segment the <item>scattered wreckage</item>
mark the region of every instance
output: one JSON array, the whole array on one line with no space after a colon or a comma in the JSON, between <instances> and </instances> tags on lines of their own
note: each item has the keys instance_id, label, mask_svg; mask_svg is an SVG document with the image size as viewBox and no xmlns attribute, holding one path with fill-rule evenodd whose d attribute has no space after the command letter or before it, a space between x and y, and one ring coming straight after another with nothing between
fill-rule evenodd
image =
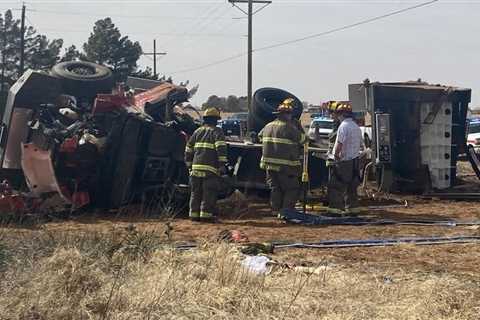
<instances>
[{"instance_id":1,"label":"scattered wreckage","mask_svg":"<svg viewBox=\"0 0 480 320\"><path fill-rule=\"evenodd\" d=\"M25 197L36 198L44 210L74 210L89 206L97 208L116 208L136 202L153 203L167 193L169 205L184 207L188 198L188 173L183 158L185 146L188 138L200 124L199 119L195 119L186 112L182 106L198 88L188 89L184 86L166 82L129 78L125 86L113 87L111 72L105 67L85 62L67 62L55 66L50 74L29 70L11 87L3 120L0 148L3 177L9 178L20 191L23 180L29 191ZM223 190L226 195L235 188L258 189L266 190L265 173L258 167L262 147L257 143L229 142L229 177ZM272 113L278 103L292 94L279 89L267 88L257 91L253 127L259 130L274 117ZM324 167L324 161L314 154L326 150L312 150L312 155L317 161L316 169ZM311 181L313 186L319 186L326 175L313 174L318 178ZM301 101L297 99L296 116L299 117L302 111Z\"/></svg>"},{"instance_id":2,"label":"scattered wreckage","mask_svg":"<svg viewBox=\"0 0 480 320\"><path fill-rule=\"evenodd\" d=\"M181 110L181 104L189 99L192 93L185 87L166 82L158 83L149 90L127 90L121 86L114 88L110 69L101 66L84 62L68 62L55 66L50 74L29 70L11 87L3 120L0 144L2 172L17 182L16 187L21 186L23 177L30 191L29 196L43 199L42 204L63 210L67 208L73 210L90 205L103 208L115 208L140 199L148 194L156 194L167 186L175 189L175 196L187 194L188 174L182 158L187 138L199 125L194 119Z\"/></svg>"},{"instance_id":3,"label":"scattered wreckage","mask_svg":"<svg viewBox=\"0 0 480 320\"><path fill-rule=\"evenodd\" d=\"M75 210L88 207L111 209L142 201L143 205L158 203L184 209L188 198L188 171L183 159L184 149L188 138L201 123L182 107L199 87L188 90L184 84L178 85L169 82L129 78L126 85L114 86L111 72L108 68L88 62L67 62L54 66L50 73L28 70L10 89L0 133L0 154L3 198L0 202L0 211L11 210L50 211ZM471 90L437 86L416 82L391 84L367 83L349 86L350 98L355 111L363 112L371 116L373 137L372 146L373 158L366 168L374 170L380 189L422 192L428 189L445 189L454 185L457 154L466 151L465 121ZM274 116L275 107L287 97L295 98L294 116L299 119L303 110L302 102L289 92L274 88L262 88L255 92L251 111L248 116L250 132L245 140L227 141L229 176L225 181L224 196L234 189L247 190L268 190L265 181L265 172L259 168L261 145L255 136ZM325 163L327 149L311 147L308 153L309 160L310 190L326 184L328 173Z\"/></svg>"}]
</instances>

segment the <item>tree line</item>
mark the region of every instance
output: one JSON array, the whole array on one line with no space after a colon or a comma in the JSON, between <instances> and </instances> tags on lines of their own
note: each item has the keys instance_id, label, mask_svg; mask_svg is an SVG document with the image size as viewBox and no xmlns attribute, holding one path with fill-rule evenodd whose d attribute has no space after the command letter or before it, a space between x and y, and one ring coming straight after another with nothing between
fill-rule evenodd
<instances>
[{"instance_id":1,"label":"tree line","mask_svg":"<svg viewBox=\"0 0 480 320\"><path fill-rule=\"evenodd\" d=\"M207 100L202 106L203 111L204 110L209 107L214 107L222 111L229 112L244 112L248 110L247 101L247 96L238 97L233 95L229 95L228 97L219 97L215 95L211 95Z\"/></svg>"},{"instance_id":2,"label":"tree line","mask_svg":"<svg viewBox=\"0 0 480 320\"><path fill-rule=\"evenodd\" d=\"M107 17L96 21L86 42L79 49L74 45L64 48L64 39L48 39L46 35L41 34L32 26L26 26L24 35L25 65L25 70L30 69L48 71L57 63L68 61L90 61L109 67L112 71L116 81L124 81L129 75L147 79L172 81L171 77L166 78L165 74L161 79L158 74L153 74L152 68L139 69L137 62L143 52L139 41L132 41L128 36L122 35L118 27L116 27L111 18ZM11 10L7 10L2 16L0 12L0 28L1 32L0 43L0 52L2 53L0 87L0 105L3 105L8 88L20 77L21 20L14 17ZM222 97L211 95L201 108L208 106L215 107L228 112L238 112L247 110L247 98L234 96Z\"/></svg>"},{"instance_id":3,"label":"tree line","mask_svg":"<svg viewBox=\"0 0 480 320\"><path fill-rule=\"evenodd\" d=\"M32 26L26 26L24 35L25 69L31 69L47 71L54 65L60 62L78 60L94 62L109 67L113 72L116 81L123 81L129 75L152 79L158 79L158 75L154 75L150 67L139 71L137 62L142 53L142 48L138 41L131 41L128 36L123 36L110 17L95 22L89 37L80 49L73 45L63 49L64 39L48 39L46 35L41 34ZM1 32L0 43L0 51L2 53L1 66L2 77L0 91L6 91L20 76L21 20L14 17L11 10L7 10L2 16L0 12L0 28Z\"/></svg>"}]
</instances>

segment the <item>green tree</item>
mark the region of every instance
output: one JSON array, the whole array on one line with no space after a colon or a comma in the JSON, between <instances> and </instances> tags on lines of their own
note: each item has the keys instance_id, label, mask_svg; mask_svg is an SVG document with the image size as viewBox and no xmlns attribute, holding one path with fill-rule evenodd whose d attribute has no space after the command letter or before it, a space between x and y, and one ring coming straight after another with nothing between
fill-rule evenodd
<instances>
[{"instance_id":1,"label":"green tree","mask_svg":"<svg viewBox=\"0 0 480 320\"><path fill-rule=\"evenodd\" d=\"M142 52L142 48L138 42L133 42L126 36L122 36L119 30L112 21L110 17L96 21L88 41L82 46L87 60L107 66L111 68L117 81L124 81L128 75L136 71L137 67L137 62Z\"/></svg>"},{"instance_id":2,"label":"green tree","mask_svg":"<svg viewBox=\"0 0 480 320\"><path fill-rule=\"evenodd\" d=\"M202 106L203 110L209 107L214 107L220 110L227 112L242 112L247 111L247 101L246 97L238 97L234 95L229 95L227 98L223 97L219 97L215 95L211 95L207 100Z\"/></svg>"},{"instance_id":3,"label":"green tree","mask_svg":"<svg viewBox=\"0 0 480 320\"><path fill-rule=\"evenodd\" d=\"M17 80L21 76L19 68L20 58L20 47L21 35L20 20L14 18L11 10L7 10L3 16L0 13L0 50L2 53L1 67L4 77L1 89L5 90ZM31 26L26 26L24 35L25 41L25 69L48 70L60 60L59 55L64 40L60 39L48 40L46 36L40 34Z\"/></svg>"},{"instance_id":4,"label":"green tree","mask_svg":"<svg viewBox=\"0 0 480 320\"><path fill-rule=\"evenodd\" d=\"M82 60L86 60L86 58L83 54L78 51L75 45L71 45L70 47L66 48L65 47L64 53L60 61L60 62L73 61Z\"/></svg>"},{"instance_id":5,"label":"green tree","mask_svg":"<svg viewBox=\"0 0 480 320\"><path fill-rule=\"evenodd\" d=\"M226 98L222 97L219 97L215 95L211 95L207 100L202 106L202 110L212 107L216 108L222 111L228 111L225 110L226 102Z\"/></svg>"},{"instance_id":6,"label":"green tree","mask_svg":"<svg viewBox=\"0 0 480 320\"><path fill-rule=\"evenodd\" d=\"M132 76L145 79L154 80L159 80L159 76L158 74L154 74L152 68L148 67L145 67L147 68L143 70L139 70L130 74Z\"/></svg>"}]
</instances>

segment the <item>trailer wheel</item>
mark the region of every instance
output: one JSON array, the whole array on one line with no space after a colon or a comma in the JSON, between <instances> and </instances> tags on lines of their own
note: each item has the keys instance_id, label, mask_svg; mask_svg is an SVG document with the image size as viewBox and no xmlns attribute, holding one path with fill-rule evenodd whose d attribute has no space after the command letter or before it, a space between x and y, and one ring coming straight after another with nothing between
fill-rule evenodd
<instances>
[{"instance_id":1,"label":"trailer wheel","mask_svg":"<svg viewBox=\"0 0 480 320\"><path fill-rule=\"evenodd\" d=\"M81 98L92 99L99 93L110 93L113 87L113 79L111 70L109 68L94 63L82 61L69 61L54 65L51 71L52 75L62 80L62 85L64 93L69 94L81 99Z\"/></svg>"}]
</instances>

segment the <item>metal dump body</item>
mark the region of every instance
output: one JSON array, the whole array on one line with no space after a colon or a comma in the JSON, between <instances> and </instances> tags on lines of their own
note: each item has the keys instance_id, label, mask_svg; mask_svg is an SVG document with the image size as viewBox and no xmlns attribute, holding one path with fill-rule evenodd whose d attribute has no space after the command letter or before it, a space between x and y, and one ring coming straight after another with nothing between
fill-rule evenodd
<instances>
[{"instance_id":1,"label":"metal dump body","mask_svg":"<svg viewBox=\"0 0 480 320\"><path fill-rule=\"evenodd\" d=\"M456 169L458 155L466 152L466 118L472 90L440 85L432 85L422 82L386 83L368 83L362 84L355 84L349 85L349 95L354 111L364 111L370 113L372 120L373 146L373 152L376 156L377 177L384 188L389 188L400 191L423 192L431 187L435 189L445 189L455 185Z\"/></svg>"}]
</instances>

